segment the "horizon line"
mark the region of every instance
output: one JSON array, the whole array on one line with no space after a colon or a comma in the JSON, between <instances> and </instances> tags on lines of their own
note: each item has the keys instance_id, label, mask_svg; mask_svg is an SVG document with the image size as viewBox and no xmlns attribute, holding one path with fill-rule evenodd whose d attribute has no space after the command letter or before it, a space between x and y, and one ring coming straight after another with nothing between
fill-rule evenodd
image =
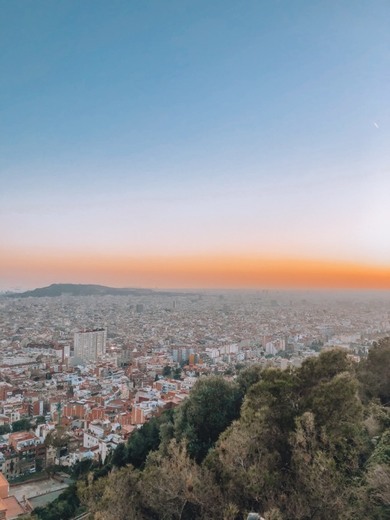
<instances>
[{"instance_id":1,"label":"horizon line","mask_svg":"<svg viewBox=\"0 0 390 520\"><path fill-rule=\"evenodd\" d=\"M190 286L164 287L130 286L108 285L100 283L86 282L87 283L79 282L53 282L46 285L35 286L19 288L0 288L0 294L8 293L17 295L36 290L45 289L54 285L93 286L104 287L109 289L138 290L142 290L154 292L183 292L187 291L196 292L218 292L222 291L231 292L260 292L264 293L273 292L344 292L349 293L356 292L369 293L367 292L383 293L390 292L390 287L374 288L367 287L337 286L274 286L216 286L212 287Z\"/></svg>"},{"instance_id":2,"label":"horizon line","mask_svg":"<svg viewBox=\"0 0 390 520\"><path fill-rule=\"evenodd\" d=\"M5 287L39 287L50 285L60 279L65 283L106 285L121 288L141 288L158 290L245 289L263 290L276 289L286 290L329 289L386 290L390 289L390 266L355 261L288 257L284 256L209 254L165 256L139 256L104 254L80 254L37 252L27 254L5 251L0 256L0 286Z\"/></svg>"}]
</instances>

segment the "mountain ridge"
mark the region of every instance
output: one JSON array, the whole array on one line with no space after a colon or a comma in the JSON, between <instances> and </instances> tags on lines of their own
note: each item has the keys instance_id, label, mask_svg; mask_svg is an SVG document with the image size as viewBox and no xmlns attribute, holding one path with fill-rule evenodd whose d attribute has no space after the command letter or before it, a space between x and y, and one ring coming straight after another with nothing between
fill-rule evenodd
<instances>
[{"instance_id":1,"label":"mountain ridge","mask_svg":"<svg viewBox=\"0 0 390 520\"><path fill-rule=\"evenodd\" d=\"M32 297L56 297L64 295L77 296L86 296L127 295L134 295L138 296L149 295L165 295L174 296L182 293L167 291L158 291L150 289L140 288L118 288L95 284L87 284L55 283L47 286L26 291L19 293L6 293L7 297L21 298Z\"/></svg>"}]
</instances>

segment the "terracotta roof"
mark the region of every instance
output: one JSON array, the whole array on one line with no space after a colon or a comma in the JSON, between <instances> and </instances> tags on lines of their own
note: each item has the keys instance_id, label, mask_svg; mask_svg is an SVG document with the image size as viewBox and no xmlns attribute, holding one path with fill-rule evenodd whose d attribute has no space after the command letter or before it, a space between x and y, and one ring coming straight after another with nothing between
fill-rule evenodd
<instances>
[{"instance_id":1,"label":"terracotta roof","mask_svg":"<svg viewBox=\"0 0 390 520\"><path fill-rule=\"evenodd\" d=\"M18 501L15 496L11 496L4 499L2 499L2 501L6 508L6 516L7 520L11 520L18 517L20 515L25 513L25 511L21 505Z\"/></svg>"},{"instance_id":2,"label":"terracotta roof","mask_svg":"<svg viewBox=\"0 0 390 520\"><path fill-rule=\"evenodd\" d=\"M5 476L0 472L0 486L3 485L9 485L9 483Z\"/></svg>"}]
</instances>

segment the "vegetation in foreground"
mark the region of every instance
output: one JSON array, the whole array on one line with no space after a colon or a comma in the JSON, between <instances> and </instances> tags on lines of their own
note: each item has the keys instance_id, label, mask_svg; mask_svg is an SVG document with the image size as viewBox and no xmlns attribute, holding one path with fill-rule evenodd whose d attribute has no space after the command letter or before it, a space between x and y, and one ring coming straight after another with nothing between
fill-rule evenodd
<instances>
[{"instance_id":1,"label":"vegetation in foreground","mask_svg":"<svg viewBox=\"0 0 390 520\"><path fill-rule=\"evenodd\" d=\"M324 352L317 358L309 358L299 369L286 371L271 369L262 370L256 366L243 370L234 384L217 377L200 378L189 397L178 409L151 420L114 453L109 463L101 468L78 468L79 482L68 493L46 508L33 512L39 520L68 519L84 506L95 520L244 520L250 510L258 512L268 520L390 519L390 339L386 338L371 349L367 359L356 365L341 349ZM73 508L72 512L64 506L65 502Z\"/></svg>"}]
</instances>

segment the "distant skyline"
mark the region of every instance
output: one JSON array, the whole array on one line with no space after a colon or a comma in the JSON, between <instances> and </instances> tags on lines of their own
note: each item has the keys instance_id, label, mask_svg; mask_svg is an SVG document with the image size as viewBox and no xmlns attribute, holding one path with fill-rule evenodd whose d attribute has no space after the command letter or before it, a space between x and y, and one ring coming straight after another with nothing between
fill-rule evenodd
<instances>
[{"instance_id":1,"label":"distant skyline","mask_svg":"<svg viewBox=\"0 0 390 520\"><path fill-rule=\"evenodd\" d=\"M390 288L390 4L387 0L334 2L301 0L250 1L105 1L93 0L59 2L18 0L0 3L0 101L0 290L15 287L31 288L57 282L94 283L126 287L301 287Z\"/></svg>"}]
</instances>

